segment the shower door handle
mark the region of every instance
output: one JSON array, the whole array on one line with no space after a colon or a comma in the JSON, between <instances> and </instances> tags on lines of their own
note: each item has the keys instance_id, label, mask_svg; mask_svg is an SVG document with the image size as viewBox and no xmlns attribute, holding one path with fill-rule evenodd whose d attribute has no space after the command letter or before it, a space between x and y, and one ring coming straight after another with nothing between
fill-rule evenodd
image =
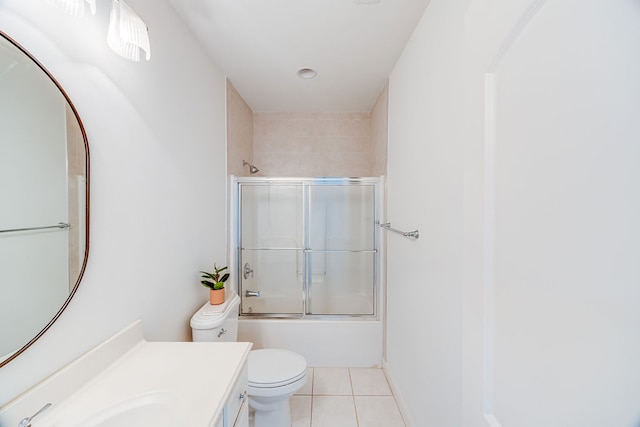
<instances>
[{"instance_id":1,"label":"shower door handle","mask_svg":"<svg viewBox=\"0 0 640 427\"><path fill-rule=\"evenodd\" d=\"M260 291L256 291L246 290L245 293L245 297L260 297Z\"/></svg>"}]
</instances>

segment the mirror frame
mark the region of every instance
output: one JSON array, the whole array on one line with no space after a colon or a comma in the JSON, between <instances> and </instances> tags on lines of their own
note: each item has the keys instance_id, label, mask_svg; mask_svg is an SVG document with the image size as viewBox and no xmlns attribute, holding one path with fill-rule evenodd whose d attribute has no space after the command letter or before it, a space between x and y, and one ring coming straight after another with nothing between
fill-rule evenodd
<instances>
[{"instance_id":1,"label":"mirror frame","mask_svg":"<svg viewBox=\"0 0 640 427\"><path fill-rule=\"evenodd\" d=\"M86 199L85 210L85 242L83 262L76 281L67 298L61 307L54 316L43 328L38 334L10 356L0 362L0 368L6 365L25 351L45 333L55 322L66 308L75 294L83 277L86 267L88 259L90 236L89 232L90 214L90 161L88 140L84 126L75 107L66 92L60 84L46 68L31 54L19 43L0 29L0 37L2 37L12 44L35 63L54 84L65 99L68 105L73 112L80 128L84 144L85 152L85 170L86 182L85 195Z\"/></svg>"}]
</instances>

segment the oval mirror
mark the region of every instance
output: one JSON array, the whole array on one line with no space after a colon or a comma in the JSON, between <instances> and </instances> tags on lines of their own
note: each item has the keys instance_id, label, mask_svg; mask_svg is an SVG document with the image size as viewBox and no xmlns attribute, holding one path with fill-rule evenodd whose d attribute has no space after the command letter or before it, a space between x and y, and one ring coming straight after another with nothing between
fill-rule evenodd
<instances>
[{"instance_id":1,"label":"oval mirror","mask_svg":"<svg viewBox=\"0 0 640 427\"><path fill-rule=\"evenodd\" d=\"M86 134L76 111L62 88L46 69L24 49L5 34L0 31L0 197L2 201L0 212L0 367L14 359L41 336L55 321L67 305L78 287L87 261L88 249L89 156Z\"/></svg>"}]
</instances>

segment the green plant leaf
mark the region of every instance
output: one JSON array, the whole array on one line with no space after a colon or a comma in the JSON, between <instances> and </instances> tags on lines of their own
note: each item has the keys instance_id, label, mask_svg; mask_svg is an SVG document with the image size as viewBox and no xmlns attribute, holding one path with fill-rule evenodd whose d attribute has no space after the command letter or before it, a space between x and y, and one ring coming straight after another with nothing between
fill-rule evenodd
<instances>
[{"instance_id":1,"label":"green plant leaf","mask_svg":"<svg viewBox=\"0 0 640 427\"><path fill-rule=\"evenodd\" d=\"M225 275L221 275L221 272L229 268L226 266L219 268L214 262L214 273L204 271L200 271L201 275L202 273L201 280L201 284L206 287L210 289L216 290L224 288L224 283L230 276L229 272L224 274Z\"/></svg>"},{"instance_id":2,"label":"green plant leaf","mask_svg":"<svg viewBox=\"0 0 640 427\"><path fill-rule=\"evenodd\" d=\"M205 287L210 288L208 289L213 289L214 287L214 283L206 281L201 281L200 283Z\"/></svg>"}]
</instances>

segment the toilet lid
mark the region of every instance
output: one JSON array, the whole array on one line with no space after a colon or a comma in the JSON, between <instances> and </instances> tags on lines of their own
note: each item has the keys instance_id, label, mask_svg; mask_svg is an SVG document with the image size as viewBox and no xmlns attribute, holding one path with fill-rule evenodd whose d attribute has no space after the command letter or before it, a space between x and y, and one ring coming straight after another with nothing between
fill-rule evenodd
<instances>
[{"instance_id":1,"label":"toilet lid","mask_svg":"<svg viewBox=\"0 0 640 427\"><path fill-rule=\"evenodd\" d=\"M275 387L288 384L297 380L304 376L306 369L306 362L305 358L294 352L281 349L262 349L249 351L248 362L248 379L249 385L256 387Z\"/></svg>"}]
</instances>

